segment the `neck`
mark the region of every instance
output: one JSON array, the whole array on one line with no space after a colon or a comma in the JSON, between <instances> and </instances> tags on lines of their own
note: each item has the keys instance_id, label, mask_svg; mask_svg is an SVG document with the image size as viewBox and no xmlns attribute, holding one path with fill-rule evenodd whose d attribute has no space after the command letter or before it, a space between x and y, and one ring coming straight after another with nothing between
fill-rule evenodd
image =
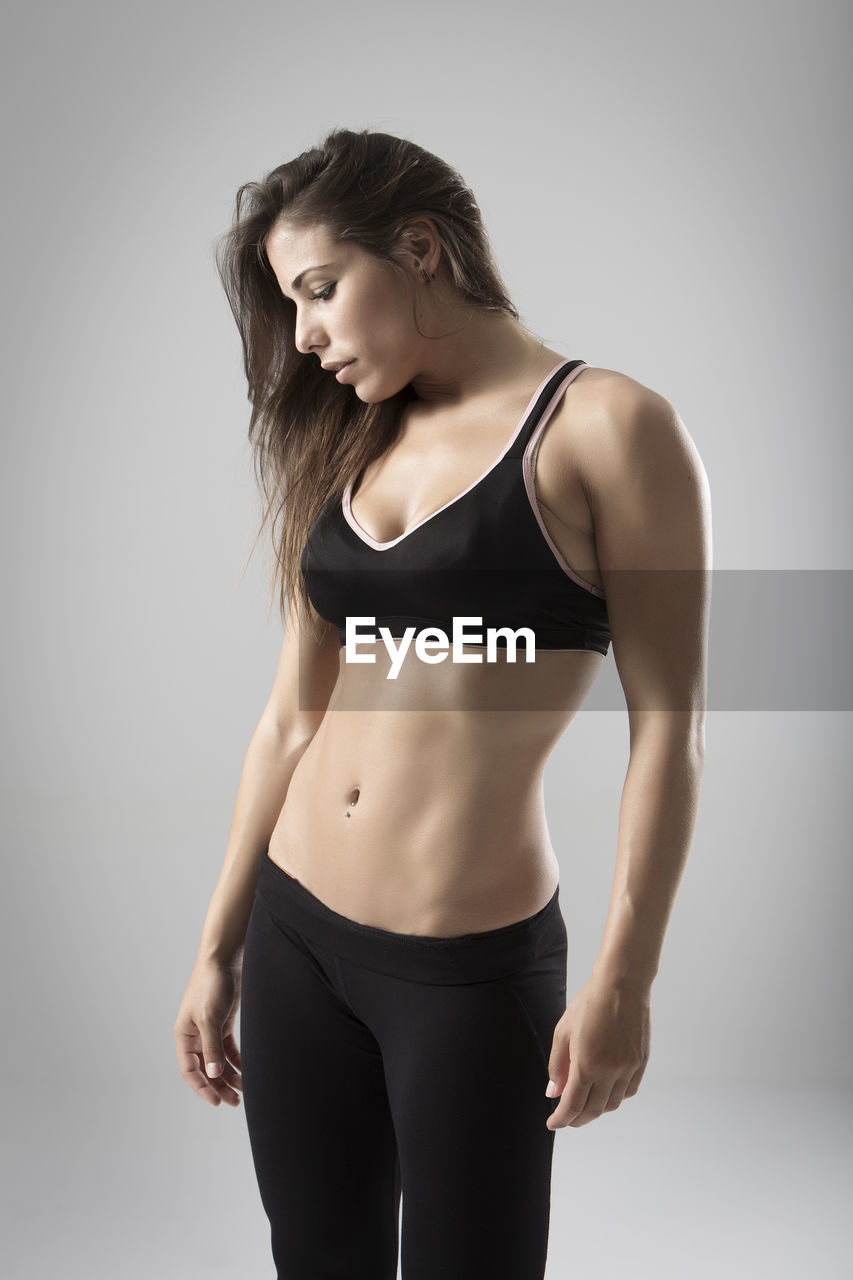
<instances>
[{"instance_id":1,"label":"neck","mask_svg":"<svg viewBox=\"0 0 853 1280\"><path fill-rule=\"evenodd\" d=\"M529 371L531 377L546 364L553 366L560 358L511 316L468 307L464 312L448 308L442 315L434 314L422 321L421 326L427 334L437 333L443 336L424 339L422 365L410 383L419 399L451 406L484 392L499 393L503 387L510 387Z\"/></svg>"}]
</instances>

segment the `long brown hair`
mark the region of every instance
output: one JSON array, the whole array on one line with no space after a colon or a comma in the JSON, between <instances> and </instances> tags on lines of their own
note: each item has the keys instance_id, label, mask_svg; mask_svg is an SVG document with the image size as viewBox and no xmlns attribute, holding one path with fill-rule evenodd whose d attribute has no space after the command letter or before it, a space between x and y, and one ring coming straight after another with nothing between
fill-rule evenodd
<instances>
[{"instance_id":1,"label":"long brown hair","mask_svg":"<svg viewBox=\"0 0 853 1280\"><path fill-rule=\"evenodd\" d=\"M282 215L296 225L322 225L336 241L351 241L390 266L402 270L394 255L403 229L414 216L428 216L435 225L449 277L462 303L519 317L499 273L475 197L454 167L414 143L380 132L333 129L321 144L238 189L232 227L216 242L216 265L241 336L251 412L248 432L264 512L252 551L269 520L276 565L271 585L270 606L277 587L281 619L296 589L300 612L317 636L325 629L310 604L299 562L312 520L327 501L340 499L348 480L389 447L398 431L402 406L415 395L410 386L381 403L363 404L351 386L338 383L295 347L295 304L282 294L267 257L266 238Z\"/></svg>"}]
</instances>

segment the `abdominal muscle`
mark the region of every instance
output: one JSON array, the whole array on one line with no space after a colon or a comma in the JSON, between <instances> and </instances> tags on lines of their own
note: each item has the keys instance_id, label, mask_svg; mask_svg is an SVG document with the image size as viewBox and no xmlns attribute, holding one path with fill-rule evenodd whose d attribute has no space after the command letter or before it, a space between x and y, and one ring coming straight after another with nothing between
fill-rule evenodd
<instances>
[{"instance_id":1,"label":"abdominal muscle","mask_svg":"<svg viewBox=\"0 0 853 1280\"><path fill-rule=\"evenodd\" d=\"M502 927L533 915L550 901L559 881L559 867L548 833L543 801L543 775L548 756L590 688L603 660L597 652L543 651L528 665L522 651L516 663L426 666L409 652L395 681L385 679L391 661L379 643L374 666L347 664L341 649L341 670L324 718L293 772L285 802L269 842L269 857L329 908L361 924L401 933L445 937ZM466 644L464 653L486 653Z\"/></svg>"}]
</instances>

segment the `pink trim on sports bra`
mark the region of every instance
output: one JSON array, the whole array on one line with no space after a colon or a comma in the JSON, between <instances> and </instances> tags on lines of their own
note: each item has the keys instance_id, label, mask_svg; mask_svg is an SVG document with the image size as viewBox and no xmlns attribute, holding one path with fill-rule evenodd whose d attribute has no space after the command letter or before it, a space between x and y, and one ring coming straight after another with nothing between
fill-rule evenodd
<instances>
[{"instance_id":1,"label":"pink trim on sports bra","mask_svg":"<svg viewBox=\"0 0 853 1280\"><path fill-rule=\"evenodd\" d=\"M524 450L522 461L525 488L531 507L546 541L559 565L568 576L579 585L600 598L605 598L605 593L600 587L587 581L568 565L550 534L541 514L535 494L533 460L544 429L560 401L566 388L589 365L583 364L572 370L558 387L551 402L544 412Z\"/></svg>"},{"instance_id":2,"label":"pink trim on sports bra","mask_svg":"<svg viewBox=\"0 0 853 1280\"><path fill-rule=\"evenodd\" d=\"M349 481L342 496L342 511L347 522L360 539L376 550L386 550L398 544L428 522L456 503L484 480L500 463L512 446L527 421L548 381L567 360L560 360L549 372L534 392L520 421L497 459L475 480L461 493L394 539L386 542L380 542L372 538L359 524L351 510L351 498L354 480ZM582 368L587 366L580 366L569 375L569 379Z\"/></svg>"}]
</instances>

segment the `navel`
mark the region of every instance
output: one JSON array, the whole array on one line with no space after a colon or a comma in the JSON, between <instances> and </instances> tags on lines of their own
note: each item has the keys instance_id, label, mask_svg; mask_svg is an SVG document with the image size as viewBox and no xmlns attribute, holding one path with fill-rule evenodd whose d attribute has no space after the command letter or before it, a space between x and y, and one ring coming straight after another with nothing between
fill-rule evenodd
<instances>
[{"instance_id":1,"label":"navel","mask_svg":"<svg viewBox=\"0 0 853 1280\"><path fill-rule=\"evenodd\" d=\"M350 808L356 804L357 804L360 794L360 789L356 787L351 790L347 807L345 811L345 815L348 819L351 815Z\"/></svg>"}]
</instances>

